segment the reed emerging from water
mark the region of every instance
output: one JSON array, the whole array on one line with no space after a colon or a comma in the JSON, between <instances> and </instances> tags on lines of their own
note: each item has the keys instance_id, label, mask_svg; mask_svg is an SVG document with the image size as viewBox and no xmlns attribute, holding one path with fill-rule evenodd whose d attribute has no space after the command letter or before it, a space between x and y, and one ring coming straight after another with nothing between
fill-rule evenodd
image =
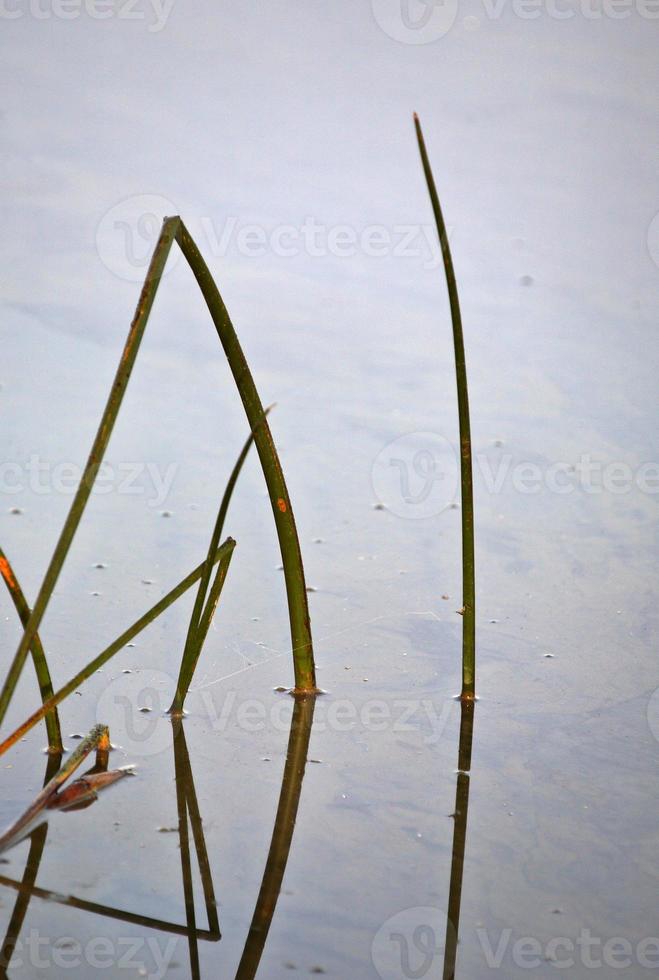
<instances>
[{"instance_id":1,"label":"reed emerging from water","mask_svg":"<svg viewBox=\"0 0 659 980\"><path fill-rule=\"evenodd\" d=\"M475 565L472 458L469 405L464 344L459 297L447 232L418 116L414 113L415 129L424 172L440 242L449 297L453 332L458 402L460 445L463 582L463 647L461 700L471 700L475 699Z\"/></svg>"}]
</instances>

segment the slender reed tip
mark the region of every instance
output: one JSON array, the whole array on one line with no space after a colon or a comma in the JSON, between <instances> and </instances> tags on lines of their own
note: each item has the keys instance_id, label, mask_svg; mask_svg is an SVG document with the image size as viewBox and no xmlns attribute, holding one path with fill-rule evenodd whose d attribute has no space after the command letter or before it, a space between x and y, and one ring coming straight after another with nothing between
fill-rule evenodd
<instances>
[{"instance_id":1,"label":"slender reed tip","mask_svg":"<svg viewBox=\"0 0 659 980\"><path fill-rule=\"evenodd\" d=\"M413 114L413 119L415 123L415 124L419 124L420 120L418 115L415 111Z\"/></svg>"}]
</instances>

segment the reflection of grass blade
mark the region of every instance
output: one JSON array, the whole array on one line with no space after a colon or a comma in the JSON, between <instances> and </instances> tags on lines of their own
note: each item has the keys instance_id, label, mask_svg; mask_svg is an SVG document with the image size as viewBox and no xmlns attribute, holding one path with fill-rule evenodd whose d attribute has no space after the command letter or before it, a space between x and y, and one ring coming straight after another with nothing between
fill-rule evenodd
<instances>
[{"instance_id":1,"label":"reflection of grass blade","mask_svg":"<svg viewBox=\"0 0 659 980\"><path fill-rule=\"evenodd\" d=\"M180 855L183 884L190 965L190 973L192 980L198 980L200 972L194 893L190 852L189 833L184 779L180 773L180 755L182 747L180 741L177 749L177 743L182 732L181 720L173 721L174 747L176 776L175 781L177 802Z\"/></svg>"},{"instance_id":2,"label":"reflection of grass blade","mask_svg":"<svg viewBox=\"0 0 659 980\"><path fill-rule=\"evenodd\" d=\"M27 913L33 888L35 884L44 850L48 831L48 824L46 822L34 830L30 836L30 846L23 875L7 930L0 951L0 977L4 980L7 976L4 969L10 962L15 950ZM61 755L49 754L44 781L45 786L59 768L61 761Z\"/></svg>"},{"instance_id":3,"label":"reflection of grass blade","mask_svg":"<svg viewBox=\"0 0 659 980\"><path fill-rule=\"evenodd\" d=\"M57 772L46 784L30 806L5 833L0 836L0 851L4 850L16 843L24 835L26 830L46 807L53 796L74 771L95 748L102 753L107 751L109 747L109 732L106 725L97 725L91 731L79 744Z\"/></svg>"},{"instance_id":4,"label":"reflection of grass blade","mask_svg":"<svg viewBox=\"0 0 659 980\"><path fill-rule=\"evenodd\" d=\"M316 697L297 697L295 701L279 803L269 852L253 917L235 980L251 980L256 976L280 892L291 845L307 758Z\"/></svg>"},{"instance_id":5,"label":"reflection of grass blade","mask_svg":"<svg viewBox=\"0 0 659 980\"><path fill-rule=\"evenodd\" d=\"M254 434L252 431L245 443L232 470L222 498L210 544L203 574L198 588L186 638L175 698L170 708L170 713L180 713L183 709L183 702L205 639L207 628L202 637L199 633L200 620L204 611L204 604L208 590L212 566L212 557L219 544L229 506L235 486L254 439ZM265 411L264 418L268 415L273 406L269 406ZM188 677L188 664L193 665ZM212 618L212 613L207 625L208 627ZM216 602L219 598L218 590Z\"/></svg>"},{"instance_id":6,"label":"reflection of grass blade","mask_svg":"<svg viewBox=\"0 0 659 980\"><path fill-rule=\"evenodd\" d=\"M454 980L458 941L467 825L475 702L474 699L464 699L461 704L461 718L454 820L454 828L445 951L443 980Z\"/></svg>"},{"instance_id":7,"label":"reflection of grass blade","mask_svg":"<svg viewBox=\"0 0 659 980\"><path fill-rule=\"evenodd\" d=\"M462 699L475 697L475 571L472 462L469 407L464 344L459 298L447 233L418 117L414 114L414 121L421 158L441 246L451 311L455 355L460 435L462 535L463 579L463 664Z\"/></svg>"},{"instance_id":8,"label":"reflection of grass blade","mask_svg":"<svg viewBox=\"0 0 659 980\"><path fill-rule=\"evenodd\" d=\"M24 629L27 625L30 617L30 609L9 561L0 547L0 574L4 580ZM41 696L43 703L53 696L53 687L45 653L38 632L35 632L30 647ZM46 713L45 718L49 746L49 751L55 753L61 753L63 749L59 719L57 709L55 708Z\"/></svg>"},{"instance_id":9,"label":"reflection of grass blade","mask_svg":"<svg viewBox=\"0 0 659 980\"><path fill-rule=\"evenodd\" d=\"M121 649L154 620L201 577L206 563L204 561L156 604L77 674L32 715L14 732L0 744L0 755L7 751L12 745L44 717L47 712L58 704ZM214 555L214 562L223 561L228 562L236 542L229 537Z\"/></svg>"},{"instance_id":10,"label":"reflection of grass blade","mask_svg":"<svg viewBox=\"0 0 659 980\"><path fill-rule=\"evenodd\" d=\"M280 462L256 387L230 318L216 285L204 260L182 221L177 231L177 241L183 252L202 292L222 345L243 403L259 456L271 502L281 553L288 599L296 688L301 691L316 691L315 672L305 579L298 536L290 500Z\"/></svg>"},{"instance_id":11,"label":"reflection of grass blade","mask_svg":"<svg viewBox=\"0 0 659 980\"><path fill-rule=\"evenodd\" d=\"M0 694L0 720L1 724L19 678L28 652L42 619L85 508L112 432L135 361L147 321L171 246L178 229L179 219L173 218L165 221L151 260L115 378L83 475L41 586L35 604Z\"/></svg>"}]
</instances>

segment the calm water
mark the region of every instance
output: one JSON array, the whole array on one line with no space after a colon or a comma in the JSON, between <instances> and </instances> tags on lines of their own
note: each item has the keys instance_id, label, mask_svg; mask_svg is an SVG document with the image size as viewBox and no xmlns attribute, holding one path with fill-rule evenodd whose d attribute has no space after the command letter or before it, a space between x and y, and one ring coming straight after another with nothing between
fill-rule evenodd
<instances>
[{"instance_id":1,"label":"calm water","mask_svg":"<svg viewBox=\"0 0 659 980\"><path fill-rule=\"evenodd\" d=\"M543 977L652 976L659 965L656 907L659 704L656 647L656 314L659 289L657 26L636 4L618 21L597 5L566 4L575 17L522 19L509 4L464 3L449 30L452 7L408 8L375 2L325 6L273 2L244 11L222 4L135 6L136 17L76 18L36 17L27 4L3 23L5 192L3 258L0 540L30 600L35 597L112 380L159 218L180 212L216 275L266 403L277 401L271 420L293 500L306 564L320 683L329 693L291 729L293 704L274 688L292 683L283 578L265 490L255 457L246 466L225 527L238 543L219 611L195 676L182 741L163 714L172 695L193 596L185 597L61 706L68 748L97 721L110 723L114 765L136 764L138 776L109 789L90 810L54 815L44 832L3 855L0 871L0 931L19 938L9 977L249 977L280 978L317 974L359 980L443 976L447 911L461 893L456 978ZM101 493L94 493L41 630L57 686L68 678L203 559L224 482L247 432L240 405L192 277L179 257L167 272L108 453ZM478 685L470 779L459 778L460 512L455 506L457 418L447 302L410 120L414 108L421 114L450 232L463 306L471 391L477 517ZM1 825L10 823L37 793L45 774L44 730L37 729L2 759ZM38 694L29 663L5 723L7 732L36 707ZM20 639L14 609L0 596L4 661Z\"/></svg>"}]
</instances>

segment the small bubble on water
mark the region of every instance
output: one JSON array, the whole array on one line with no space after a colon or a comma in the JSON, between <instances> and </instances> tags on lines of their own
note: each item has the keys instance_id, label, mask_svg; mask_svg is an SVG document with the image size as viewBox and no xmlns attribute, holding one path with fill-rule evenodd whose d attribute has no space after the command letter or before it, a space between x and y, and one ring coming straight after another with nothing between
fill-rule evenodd
<instances>
[{"instance_id":1,"label":"small bubble on water","mask_svg":"<svg viewBox=\"0 0 659 980\"><path fill-rule=\"evenodd\" d=\"M167 510L164 510L160 512L160 516L164 518L169 518L172 516L172 512Z\"/></svg>"},{"instance_id":2,"label":"small bubble on water","mask_svg":"<svg viewBox=\"0 0 659 980\"><path fill-rule=\"evenodd\" d=\"M528 275L525 275L519 278L519 284L524 287L529 287L534 284L534 280L532 276Z\"/></svg>"}]
</instances>

